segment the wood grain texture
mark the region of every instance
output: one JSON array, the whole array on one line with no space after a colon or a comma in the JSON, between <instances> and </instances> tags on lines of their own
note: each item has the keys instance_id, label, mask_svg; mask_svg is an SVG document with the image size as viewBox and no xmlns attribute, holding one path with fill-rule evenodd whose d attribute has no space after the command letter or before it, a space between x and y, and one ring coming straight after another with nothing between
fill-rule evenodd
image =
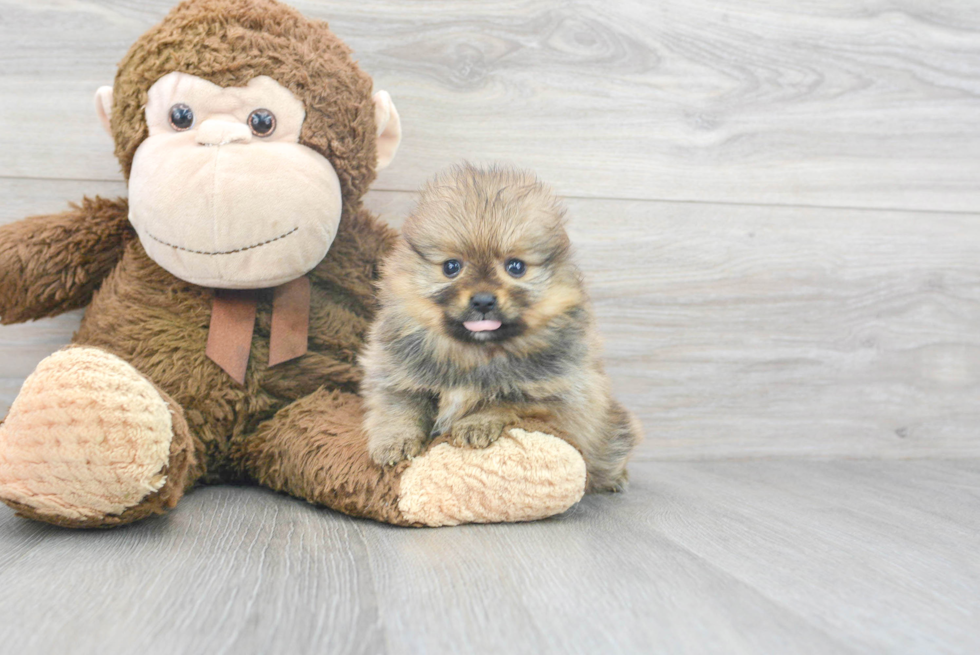
<instances>
[{"instance_id":1,"label":"wood grain texture","mask_svg":"<svg viewBox=\"0 0 980 655\"><path fill-rule=\"evenodd\" d=\"M293 653L316 652L373 654L384 652L384 633L376 607L364 546L354 521L325 515L308 505L254 489L212 488L190 496L179 513L130 528L108 531L67 531L15 518L5 507L0 515L0 630L6 652L27 653Z\"/></svg>"},{"instance_id":2,"label":"wood grain texture","mask_svg":"<svg viewBox=\"0 0 980 655\"><path fill-rule=\"evenodd\" d=\"M625 496L591 496L563 516L532 524L409 530L354 520L255 488L216 487L194 491L170 516L110 532L69 532L22 520L0 507L0 650L21 653L438 653L975 653L980 651L980 404L980 5L966 0L754 1L539 0L293 1L306 14L329 19L380 87L391 91L405 124L403 148L368 197L368 206L399 226L421 181L458 159L510 161L535 170L569 199L570 229L595 302L616 394L644 421L648 439L631 464L633 486ZM110 141L95 120L91 98L135 38L164 15L172 0L0 0L0 92L7 129L0 131L0 223L62 208L83 195L125 195ZM80 319L78 314L0 329L0 417L38 361L67 342Z\"/></svg>"},{"instance_id":3,"label":"wood grain texture","mask_svg":"<svg viewBox=\"0 0 980 655\"><path fill-rule=\"evenodd\" d=\"M663 202L568 199L569 229L598 314L615 392L642 419L648 436L637 457L658 459L761 456L862 457L980 456L980 271L980 215ZM412 210L415 194L374 191L368 205L396 226Z\"/></svg>"},{"instance_id":4,"label":"wood grain texture","mask_svg":"<svg viewBox=\"0 0 980 655\"><path fill-rule=\"evenodd\" d=\"M980 226L976 216L696 204L574 200L569 203L572 238L591 288L608 351L609 369L617 394L642 417L649 437L641 457L870 456L980 455Z\"/></svg>"},{"instance_id":5,"label":"wood grain texture","mask_svg":"<svg viewBox=\"0 0 980 655\"><path fill-rule=\"evenodd\" d=\"M146 653L500 653L974 653L980 646L975 620L980 608L980 564L975 556L980 530L980 460L817 462L643 462L634 467L633 486L625 495L589 497L565 515L538 523L439 529L403 529L355 520L259 489L220 487L196 490L168 517L113 531L67 531L17 519L0 507L0 636L6 653Z\"/></svg>"},{"instance_id":6,"label":"wood grain texture","mask_svg":"<svg viewBox=\"0 0 980 655\"><path fill-rule=\"evenodd\" d=\"M817 458L844 456L926 457L980 455L980 232L979 217L954 214L574 199L568 201L570 232L595 303L615 392L643 421L648 437L636 457L663 459L719 457L794 456ZM0 351L5 357L0 376L0 411L6 411L20 382L42 358L67 341L79 318L75 315L0 330ZM0 181L0 193L16 187L25 199L0 212L0 223L27 211L28 197L44 198L40 208L51 212L81 194L80 183ZM396 226L412 208L415 194L373 191L366 204ZM95 187L110 196L121 189Z\"/></svg>"},{"instance_id":7,"label":"wood grain texture","mask_svg":"<svg viewBox=\"0 0 980 655\"><path fill-rule=\"evenodd\" d=\"M363 67L395 98L405 125L405 142L393 166L380 177L378 189L411 190L438 169L459 159L508 160L540 171L569 196L975 211L980 203L980 123L980 5L966 0L920 3L894 0L780 2L776 0L668 0L654 3L643 0L494 0L477 4L451 0L395 3L388 0L297 2L292 3L309 15L329 19L337 33L353 47ZM18 127L0 132L0 176L113 180L120 176L109 142L94 117L91 98L97 86L111 82L115 66L133 40L168 11L171 0L63 2L52 0L0 0L0 97L5 99L5 121Z\"/></svg>"}]
</instances>

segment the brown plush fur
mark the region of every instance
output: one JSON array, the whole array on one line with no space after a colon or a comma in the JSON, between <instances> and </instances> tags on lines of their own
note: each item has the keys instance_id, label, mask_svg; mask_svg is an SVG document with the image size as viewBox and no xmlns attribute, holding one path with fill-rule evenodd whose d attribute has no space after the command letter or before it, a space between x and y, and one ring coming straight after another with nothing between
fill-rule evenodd
<instances>
[{"instance_id":1,"label":"brown plush fur","mask_svg":"<svg viewBox=\"0 0 980 655\"><path fill-rule=\"evenodd\" d=\"M365 371L366 426L371 454L378 463L394 463L420 453L430 436L451 433L450 441L459 446L485 447L501 436L505 428L527 420L543 421L550 433L562 435L582 452L588 468L590 490L620 490L626 482L626 459L641 435L637 421L613 398L599 358L600 341L579 271L571 260L569 240L563 226L563 210L550 190L528 173L502 169L483 170L465 165L429 182L404 228L404 237L385 264L381 290L382 305L362 361ZM501 327L490 331L470 332L464 323L483 319L498 321ZM492 309L482 311L471 303L478 294L496 299ZM442 267L446 261L459 262L460 272L447 274ZM507 271L508 261L527 265L514 276Z\"/></svg>"},{"instance_id":2,"label":"brown plush fur","mask_svg":"<svg viewBox=\"0 0 980 655\"><path fill-rule=\"evenodd\" d=\"M182 281L166 272L148 258L137 240L131 241L118 267L108 276L86 314L74 343L100 347L126 360L166 391L183 409L192 432L202 441L205 451L204 481L213 482L243 479L245 471L235 449L265 421L291 402L307 396L323 386L353 392L362 376L355 361L375 308L375 265L390 243L393 234L362 210L355 215L345 215L330 254L310 275L312 283L309 352L300 358L272 368L267 367L271 318L271 293L259 303L251 356L244 386L239 385L205 356L211 308L211 291Z\"/></svg>"},{"instance_id":3,"label":"brown plush fur","mask_svg":"<svg viewBox=\"0 0 980 655\"><path fill-rule=\"evenodd\" d=\"M61 214L42 216L0 227L0 314L0 323L11 324L55 315L87 305L101 282L117 263L122 255L124 245L136 236L127 218L128 208L125 199L111 200L85 198L80 205L72 205L72 210Z\"/></svg>"},{"instance_id":4,"label":"brown plush fur","mask_svg":"<svg viewBox=\"0 0 980 655\"><path fill-rule=\"evenodd\" d=\"M406 524L397 506L399 476L406 466L381 468L372 463L367 453L366 437L362 429L362 401L354 395L336 391L331 392L321 389L284 408L272 419L259 426L254 438L240 442L243 451L235 458L244 463L247 473L266 486L351 514L397 524Z\"/></svg>"},{"instance_id":5,"label":"brown plush fur","mask_svg":"<svg viewBox=\"0 0 980 655\"><path fill-rule=\"evenodd\" d=\"M370 78L355 65L346 46L329 31L325 22L306 19L290 8L270 0L213 0L185 2L135 43L120 65L116 81L112 127L122 170L128 174L134 151L147 133L142 109L148 88L163 74L178 69L223 85L243 85L257 75L270 75L305 102L307 115L300 142L327 156L341 180L345 210L328 256L309 274L312 284L309 353L272 369L267 367L271 318L271 294L259 304L245 385L239 386L205 355L213 291L177 279L150 260L127 222L127 201L88 200L64 214L32 218L0 228L0 315L6 324L49 316L91 303L73 343L101 348L126 360L152 381L175 408L175 435L167 485L127 513L84 524L108 526L128 522L170 507L195 482L252 480L351 513L404 524L396 507L398 471L383 471L367 459L359 401L352 396L362 378L356 359L375 311L378 263L394 242L395 233L362 208L360 198L375 175L375 125ZM21 514L51 521L20 505Z\"/></svg>"},{"instance_id":6,"label":"brown plush fur","mask_svg":"<svg viewBox=\"0 0 980 655\"><path fill-rule=\"evenodd\" d=\"M441 447L437 463L413 478L410 464L381 468L368 457L360 400L355 394L363 375L356 358L377 308L376 289L379 262L393 246L396 234L363 209L361 197L374 177L376 130L370 80L351 59L347 48L319 21L312 21L273 0L189 0L138 40L121 63L116 81L111 124L120 165L128 177L135 151L148 132L142 113L148 90L164 73L183 71L222 85L244 85L255 76L268 75L303 100L307 114L299 142L326 156L337 172L344 198L338 233L325 259L307 274L311 282L309 352L298 358L269 369L272 291L259 302L244 385L237 384L206 355L213 291L178 279L150 259L126 221L127 201L88 200L64 214L33 218L0 228L0 316L4 322L31 320L90 304L73 343L115 354L149 379L171 410L172 436L164 486L118 514L72 521L27 506L21 493L3 496L21 515L72 527L109 527L171 509L187 489L198 482L253 481L351 514L403 525L451 525L464 521L531 520L565 510L580 498L585 482L585 467L575 451L549 435L525 435L483 462L468 456L469 475L460 481L453 477L455 448ZM418 479L437 481L433 495ZM524 445L542 439L549 443L542 449Z\"/></svg>"},{"instance_id":7,"label":"brown plush fur","mask_svg":"<svg viewBox=\"0 0 980 655\"><path fill-rule=\"evenodd\" d=\"M307 107L300 141L329 159L340 179L345 202L357 202L374 178L377 155L374 110L371 98L372 80L352 61L349 48L327 28L327 22L308 19L294 9L273 0L189 0L178 5L164 21L138 38L120 64L114 85L111 121L118 160L127 179L136 149L148 134L144 113L148 89L162 76L173 71L191 74L221 86L243 86L256 76L267 75L294 93Z\"/></svg>"}]
</instances>

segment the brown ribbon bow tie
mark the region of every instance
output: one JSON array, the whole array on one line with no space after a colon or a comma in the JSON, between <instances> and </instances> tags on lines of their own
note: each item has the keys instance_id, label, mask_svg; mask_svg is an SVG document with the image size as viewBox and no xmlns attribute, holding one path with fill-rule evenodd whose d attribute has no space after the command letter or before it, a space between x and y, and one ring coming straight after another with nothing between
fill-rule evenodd
<instances>
[{"instance_id":1,"label":"brown ribbon bow tie","mask_svg":"<svg viewBox=\"0 0 980 655\"><path fill-rule=\"evenodd\" d=\"M213 300L206 355L240 384L244 384L245 374L249 358L260 290L221 290L215 289ZM273 292L273 306L270 341L269 367L297 358L307 352L308 342L310 299L310 280L305 276L275 288Z\"/></svg>"}]
</instances>

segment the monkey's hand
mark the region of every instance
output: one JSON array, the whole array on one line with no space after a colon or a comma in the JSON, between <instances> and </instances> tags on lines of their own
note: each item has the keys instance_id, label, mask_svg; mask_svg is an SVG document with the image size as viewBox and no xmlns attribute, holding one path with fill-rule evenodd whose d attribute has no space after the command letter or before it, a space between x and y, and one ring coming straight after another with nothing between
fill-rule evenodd
<instances>
[{"instance_id":1,"label":"monkey's hand","mask_svg":"<svg viewBox=\"0 0 980 655\"><path fill-rule=\"evenodd\" d=\"M454 446L463 447L484 448L490 445L500 437L507 426L515 422L516 418L509 412L494 410L483 410L454 421L451 427L450 441Z\"/></svg>"},{"instance_id":2,"label":"monkey's hand","mask_svg":"<svg viewBox=\"0 0 980 655\"><path fill-rule=\"evenodd\" d=\"M8 324L52 316L87 305L98 287L121 258L127 241L135 236L128 222L128 207L125 199L114 200L84 198L83 202L60 214L33 217L0 227L0 323Z\"/></svg>"}]
</instances>

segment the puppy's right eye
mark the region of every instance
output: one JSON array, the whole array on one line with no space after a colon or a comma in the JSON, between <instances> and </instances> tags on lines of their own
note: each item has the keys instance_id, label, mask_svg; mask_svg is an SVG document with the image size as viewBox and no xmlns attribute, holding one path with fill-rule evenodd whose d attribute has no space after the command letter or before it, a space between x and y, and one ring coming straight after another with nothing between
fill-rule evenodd
<instances>
[{"instance_id":1,"label":"puppy's right eye","mask_svg":"<svg viewBox=\"0 0 980 655\"><path fill-rule=\"evenodd\" d=\"M457 276L461 270L462 264L459 260L453 259L443 262L443 272L446 277L452 278Z\"/></svg>"},{"instance_id":2,"label":"puppy's right eye","mask_svg":"<svg viewBox=\"0 0 980 655\"><path fill-rule=\"evenodd\" d=\"M169 117L169 122L172 128L177 131L185 131L193 125L194 119L194 115L192 110L187 104L179 103L171 107Z\"/></svg>"},{"instance_id":3,"label":"puppy's right eye","mask_svg":"<svg viewBox=\"0 0 980 655\"><path fill-rule=\"evenodd\" d=\"M512 258L505 263L505 267L507 271L511 276L516 278L521 277L526 273L527 268L525 263L521 260Z\"/></svg>"}]
</instances>

